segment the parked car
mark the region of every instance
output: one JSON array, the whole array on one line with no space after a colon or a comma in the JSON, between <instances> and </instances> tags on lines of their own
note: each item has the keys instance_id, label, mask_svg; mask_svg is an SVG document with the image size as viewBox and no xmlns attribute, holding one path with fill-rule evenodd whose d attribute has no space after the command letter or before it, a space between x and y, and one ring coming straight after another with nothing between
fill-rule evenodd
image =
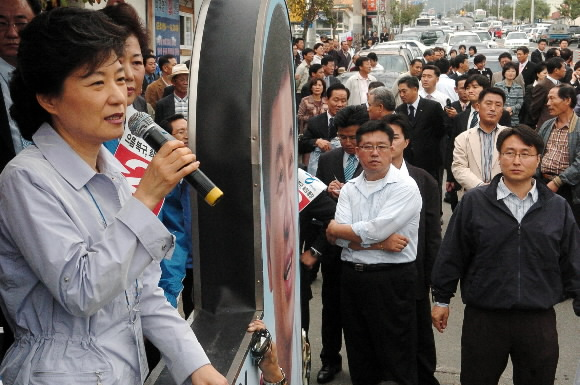
<instances>
[{"instance_id":1,"label":"parked car","mask_svg":"<svg viewBox=\"0 0 580 385\"><path fill-rule=\"evenodd\" d=\"M515 52L518 47L523 46L529 47L530 43L528 38L525 32L510 32L507 36L504 41L504 47L511 50Z\"/></svg>"},{"instance_id":2,"label":"parked car","mask_svg":"<svg viewBox=\"0 0 580 385\"><path fill-rule=\"evenodd\" d=\"M392 49L405 48L410 50L412 54L413 58L423 59L423 52L429 48L423 44L419 41L413 40L394 40L392 41L385 42L377 44L372 48L376 49Z\"/></svg>"},{"instance_id":3,"label":"parked car","mask_svg":"<svg viewBox=\"0 0 580 385\"><path fill-rule=\"evenodd\" d=\"M497 47L497 43L493 40L495 40L488 31L484 30L472 30L472 32L476 33L480 38L482 42L486 44L487 48L493 48Z\"/></svg>"},{"instance_id":4,"label":"parked car","mask_svg":"<svg viewBox=\"0 0 580 385\"><path fill-rule=\"evenodd\" d=\"M578 42L580 39L580 26L572 25L570 25L569 28L570 38L571 38L570 42Z\"/></svg>"},{"instance_id":5,"label":"parked car","mask_svg":"<svg viewBox=\"0 0 580 385\"><path fill-rule=\"evenodd\" d=\"M458 32L447 34L441 38L436 41L436 45L444 48L448 55L452 46L461 44L470 45L473 43L481 43L481 39L476 33L470 32L464 31L466 32Z\"/></svg>"}]
</instances>

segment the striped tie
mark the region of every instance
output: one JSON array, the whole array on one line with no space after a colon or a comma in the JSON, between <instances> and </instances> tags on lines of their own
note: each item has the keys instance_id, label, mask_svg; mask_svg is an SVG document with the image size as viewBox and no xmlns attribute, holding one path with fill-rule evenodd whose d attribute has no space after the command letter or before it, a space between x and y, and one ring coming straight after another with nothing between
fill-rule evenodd
<instances>
[{"instance_id":1,"label":"striped tie","mask_svg":"<svg viewBox=\"0 0 580 385\"><path fill-rule=\"evenodd\" d=\"M478 122L478 111L474 111L474 113L470 124L470 128L477 126Z\"/></svg>"},{"instance_id":2,"label":"striped tie","mask_svg":"<svg viewBox=\"0 0 580 385\"><path fill-rule=\"evenodd\" d=\"M348 158L346 166L344 171L345 181L349 181L353 176L356 169L356 158L354 154L350 154Z\"/></svg>"}]
</instances>

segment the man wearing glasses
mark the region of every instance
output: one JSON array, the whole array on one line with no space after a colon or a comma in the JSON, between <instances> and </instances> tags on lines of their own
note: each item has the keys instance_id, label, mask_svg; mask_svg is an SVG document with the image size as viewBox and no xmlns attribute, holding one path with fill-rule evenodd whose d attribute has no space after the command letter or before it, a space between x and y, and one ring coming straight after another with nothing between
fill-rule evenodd
<instances>
[{"instance_id":1,"label":"man wearing glasses","mask_svg":"<svg viewBox=\"0 0 580 385\"><path fill-rule=\"evenodd\" d=\"M16 124L11 118L9 112L12 101L9 90L10 78L15 66L20 40L20 33L26 26L41 10L41 6L39 0L12 0L10 1L0 1L0 173L12 158L30 143L22 137ZM12 334L8 327L3 315L0 312L0 328L4 328L0 333L0 361L13 340Z\"/></svg>"},{"instance_id":2,"label":"man wearing glasses","mask_svg":"<svg viewBox=\"0 0 580 385\"><path fill-rule=\"evenodd\" d=\"M417 273L415 265L418 241L418 231L422 201L416 182L391 164L394 134L392 128L381 120L373 120L362 125L356 132L356 154L364 172L342 185L334 220L329 223L327 234L329 241L342 247L341 302L341 314L351 378L353 385L376 384L386 381L394 381L400 385L417 384L415 298L415 290Z\"/></svg>"},{"instance_id":3,"label":"man wearing glasses","mask_svg":"<svg viewBox=\"0 0 580 385\"><path fill-rule=\"evenodd\" d=\"M506 127L497 124L501 119L506 96L503 91L497 88L488 88L480 92L478 100L474 107L479 116L479 121L474 120L473 126L456 137L454 144L453 157L451 168L455 180L464 188L468 190L484 184L489 184L494 176L500 172L498 160L498 152L494 149L498 134Z\"/></svg>"},{"instance_id":4,"label":"man wearing glasses","mask_svg":"<svg viewBox=\"0 0 580 385\"><path fill-rule=\"evenodd\" d=\"M0 172L11 159L25 147L31 143L23 139L15 122L10 118L9 111L12 101L9 90L9 84L12 72L15 66L20 42L20 33L26 26L41 10L41 6L39 0L13 0L0 2Z\"/></svg>"},{"instance_id":5,"label":"man wearing glasses","mask_svg":"<svg viewBox=\"0 0 580 385\"><path fill-rule=\"evenodd\" d=\"M501 173L495 176L490 184L469 190L454 211L433 269L432 280L433 301L432 323L439 332L445 331L450 313L449 304L460 279L462 299L465 304L461 345L461 384L497 384L510 356L513 364L513 383L517 384L554 385L559 352L554 306L566 296L573 297L573 310L580 317L580 233L569 205L544 184L533 178L540 163L544 142L536 132L524 126L504 129L498 134L497 143Z\"/></svg>"}]
</instances>

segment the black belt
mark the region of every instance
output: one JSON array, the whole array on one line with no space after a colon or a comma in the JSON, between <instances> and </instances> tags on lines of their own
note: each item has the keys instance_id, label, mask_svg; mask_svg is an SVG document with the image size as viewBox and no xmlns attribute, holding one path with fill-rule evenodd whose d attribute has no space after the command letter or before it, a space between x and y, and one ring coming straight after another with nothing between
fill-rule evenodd
<instances>
[{"instance_id":1,"label":"black belt","mask_svg":"<svg viewBox=\"0 0 580 385\"><path fill-rule=\"evenodd\" d=\"M414 263L415 262L399 263L385 263L369 264L355 263L347 261L342 261L344 265L345 265L358 272L373 271L382 271L391 269L403 266Z\"/></svg>"}]
</instances>

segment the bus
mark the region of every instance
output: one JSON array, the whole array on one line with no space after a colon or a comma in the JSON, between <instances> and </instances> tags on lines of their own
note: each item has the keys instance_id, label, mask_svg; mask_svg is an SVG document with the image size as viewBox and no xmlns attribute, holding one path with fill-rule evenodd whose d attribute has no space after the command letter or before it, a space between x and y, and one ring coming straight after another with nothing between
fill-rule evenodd
<instances>
[{"instance_id":1,"label":"bus","mask_svg":"<svg viewBox=\"0 0 580 385\"><path fill-rule=\"evenodd\" d=\"M415 26L420 27L428 27L432 26L432 18L428 17L420 17L415 20Z\"/></svg>"},{"instance_id":2,"label":"bus","mask_svg":"<svg viewBox=\"0 0 580 385\"><path fill-rule=\"evenodd\" d=\"M474 13L474 21L477 22L481 22L485 21L486 17L486 11L482 9L476 9Z\"/></svg>"}]
</instances>

